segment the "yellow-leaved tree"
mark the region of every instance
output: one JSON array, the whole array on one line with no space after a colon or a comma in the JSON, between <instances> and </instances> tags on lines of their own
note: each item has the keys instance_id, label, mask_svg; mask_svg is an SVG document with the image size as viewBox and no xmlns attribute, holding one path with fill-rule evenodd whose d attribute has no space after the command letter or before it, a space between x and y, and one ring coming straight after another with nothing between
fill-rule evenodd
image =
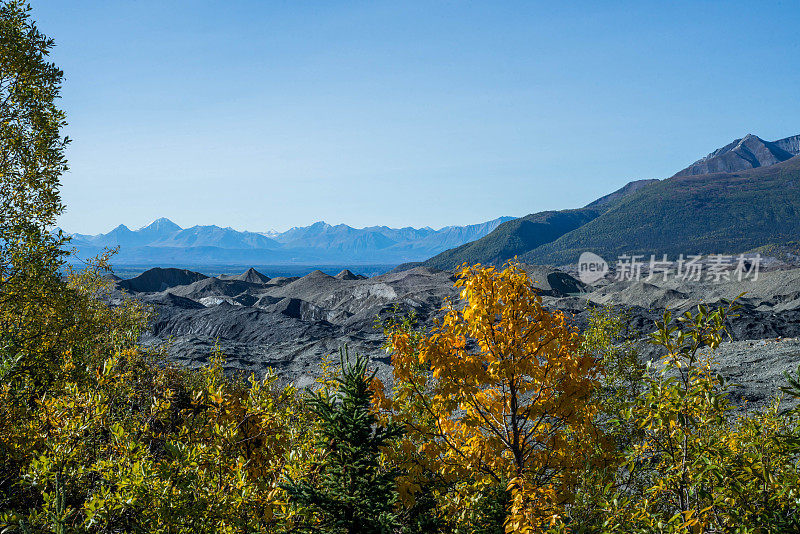
<instances>
[{"instance_id":1,"label":"yellow-leaved tree","mask_svg":"<svg viewBox=\"0 0 800 534\"><path fill-rule=\"evenodd\" d=\"M502 268L463 265L455 285L461 289L462 306L447 303L443 316L428 333L414 332L407 323L388 326L388 348L392 353L395 384L390 406L396 418L405 422L409 431L401 448L414 459L405 488L412 497L421 482L413 476L427 471L452 482L450 494L442 498L445 515L465 517L484 489L503 485L509 499L505 520L506 532L538 532L558 523L564 506L569 502L577 475L600 456L596 454L601 439L594 423L597 407L592 393L598 386L599 362L581 350L581 337L562 312L547 310L524 270L512 262Z\"/></svg>"}]
</instances>

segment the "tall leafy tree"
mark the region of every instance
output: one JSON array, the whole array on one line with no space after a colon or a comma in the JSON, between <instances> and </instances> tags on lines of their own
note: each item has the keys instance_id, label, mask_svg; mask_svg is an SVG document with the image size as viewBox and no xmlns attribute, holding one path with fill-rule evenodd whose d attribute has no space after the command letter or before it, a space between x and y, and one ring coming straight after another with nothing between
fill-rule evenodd
<instances>
[{"instance_id":1,"label":"tall leafy tree","mask_svg":"<svg viewBox=\"0 0 800 534\"><path fill-rule=\"evenodd\" d=\"M524 270L512 263L501 271L476 265L462 267L456 286L461 288L462 305L446 305L444 317L429 333L416 333L402 326L389 331L389 346L395 371L394 410L409 428L409 449L419 450L429 461L426 467L446 478L463 481L453 494L451 515L463 515L467 522L476 502L493 486L509 490L509 501L505 526L507 532L539 532L558 520L570 496L578 474L586 468L599 437L594 423L598 408L593 393L598 386L599 361L581 349L581 335L568 323L564 313L547 311Z\"/></svg>"},{"instance_id":2,"label":"tall leafy tree","mask_svg":"<svg viewBox=\"0 0 800 534\"><path fill-rule=\"evenodd\" d=\"M11 507L27 501L29 494L18 487L21 468L32 456L39 442L17 439L18 422L32 419L49 386L56 382L64 361L80 361L89 348L88 340L110 330L109 325L93 320L103 313L79 287L69 285L62 272L65 256L63 235L52 233L56 218L64 210L59 193L60 178L67 168L64 152L69 140L60 133L65 124L64 112L57 107L63 74L48 58L55 42L39 31L31 17L31 5L20 0L1 0L0 5L0 379L4 397L0 431L0 507ZM85 365L68 366L70 373L85 372Z\"/></svg>"},{"instance_id":3,"label":"tall leafy tree","mask_svg":"<svg viewBox=\"0 0 800 534\"><path fill-rule=\"evenodd\" d=\"M63 73L47 58L55 43L38 30L30 15L31 8L26 1L7 0L0 3L0 349L5 375L14 370L32 370L40 356L51 356L59 335L69 328L64 322L68 314L58 312L70 308L63 302L66 294L60 271L64 261L63 236L51 233L57 217L64 210L59 193L60 178L67 168L64 151L69 140L60 134L65 122L64 112L57 107Z\"/></svg>"},{"instance_id":4,"label":"tall leafy tree","mask_svg":"<svg viewBox=\"0 0 800 534\"><path fill-rule=\"evenodd\" d=\"M319 433L317 446L323 451L321 459L313 468L310 476L303 480L291 481L283 486L294 506L309 508L313 518L309 530L335 533L361 534L390 532L397 522L395 507L397 499L395 471L382 466L382 451L401 435L402 427L392 424L379 424L372 406L374 394L371 387L375 374L367 376L367 359L358 355L353 362L341 352L342 374L335 381L335 390L325 388L313 395L308 401L309 408L319 419Z\"/></svg>"}]
</instances>

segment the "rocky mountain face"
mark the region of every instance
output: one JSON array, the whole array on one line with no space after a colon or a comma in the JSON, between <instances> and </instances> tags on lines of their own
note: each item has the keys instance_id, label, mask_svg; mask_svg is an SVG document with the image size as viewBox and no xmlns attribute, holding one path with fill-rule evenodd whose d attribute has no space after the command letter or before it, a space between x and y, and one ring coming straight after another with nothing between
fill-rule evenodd
<instances>
[{"instance_id":1,"label":"rocky mountain face","mask_svg":"<svg viewBox=\"0 0 800 534\"><path fill-rule=\"evenodd\" d=\"M492 221L466 226L451 226L436 230L429 228L404 228L396 229L380 226L357 229L343 224L333 226L323 222L268 235L212 226L196 226L184 229L165 218L159 219L135 232L122 224L107 234L91 235L73 234L71 244L78 248L80 257L96 255L104 248L121 247L114 259L115 264L171 265L314 264L349 264L378 263L393 264L424 259L444 250L482 237L512 217L501 217Z\"/></svg>"},{"instance_id":2,"label":"rocky mountain face","mask_svg":"<svg viewBox=\"0 0 800 534\"><path fill-rule=\"evenodd\" d=\"M755 135L749 134L743 138L738 139L715 151L675 174L675 176L687 176L717 173L731 173L754 168L770 166L787 160L800 154L800 136L795 136L772 142L765 141Z\"/></svg>"},{"instance_id":3,"label":"rocky mountain face","mask_svg":"<svg viewBox=\"0 0 800 534\"><path fill-rule=\"evenodd\" d=\"M796 135L773 142L777 147L790 153L794 155L800 155L800 135Z\"/></svg>"},{"instance_id":4,"label":"rocky mountain face","mask_svg":"<svg viewBox=\"0 0 800 534\"><path fill-rule=\"evenodd\" d=\"M234 277L218 278L166 269L154 269L133 280L119 281L115 303L127 298L138 298L154 307L155 317L143 341L150 346L163 346L172 360L191 367L206 364L217 346L225 354L227 370L261 375L270 367L284 380L303 386L313 384L323 357L329 357L344 346L370 357L382 380L391 383L390 357L381 349L384 338L378 320L397 314L415 313L418 328L429 329L447 299L458 302L453 272L418 266L408 270L367 278L344 272L332 277L317 270L301 278L269 278L253 269ZM792 370L800 361L800 313L800 269L763 272L757 280L715 282L660 278L620 281L608 277L588 286L569 274L556 269L524 265L532 281L540 289L546 307L565 311L577 327L586 326L590 309L595 306L611 306L624 315L634 338L646 336L663 309L685 310L701 302L716 304L746 292L739 315L730 325L736 343L726 344L720 354L723 372L745 384L735 392L752 403L764 403L773 394L782 369ZM641 344L646 357L659 357L645 344ZM180 277L184 284L174 285Z\"/></svg>"}]
</instances>

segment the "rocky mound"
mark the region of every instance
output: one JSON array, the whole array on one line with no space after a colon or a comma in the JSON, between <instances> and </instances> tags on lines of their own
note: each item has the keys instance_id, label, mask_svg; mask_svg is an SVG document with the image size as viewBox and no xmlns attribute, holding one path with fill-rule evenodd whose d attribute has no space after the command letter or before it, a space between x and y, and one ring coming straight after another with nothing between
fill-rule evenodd
<instances>
[{"instance_id":1,"label":"rocky mound","mask_svg":"<svg viewBox=\"0 0 800 534\"><path fill-rule=\"evenodd\" d=\"M172 359L187 365L203 365L218 345L225 354L227 368L260 374L272 367L284 380L310 384L319 371L319 362L347 343L352 351L369 355L386 384L391 380L390 361L381 347L384 340L376 319L413 313L421 330L431 326L448 298L457 303L454 273L422 266L369 278L333 277L317 271L298 279L270 280L267 284L228 279L207 278L161 292L141 293L137 296L155 308L156 315L145 343L165 346ZM591 307L607 306L624 315L632 337L644 339L667 307L679 312L703 302L718 303L745 293L739 300L741 307L729 325L735 343L727 344L718 357L732 380L747 382L735 392L738 397L757 404L776 391L782 369L800 364L800 351L795 344L773 340L800 337L800 269L761 272L757 280L712 282L679 280L604 281L589 287L561 270L546 267L522 265L542 293L545 307L563 310L579 328L587 326ZM658 358L652 346L642 343L645 358Z\"/></svg>"},{"instance_id":2,"label":"rocky mound","mask_svg":"<svg viewBox=\"0 0 800 534\"><path fill-rule=\"evenodd\" d=\"M684 310L701 302L713 305L736 299L738 303L750 308L765 312L780 312L800 309L800 269L761 272L757 279L723 280L717 283L710 283L706 281L690 281L671 278L666 281L655 280L618 281L596 288L588 288L587 300L602 305L617 305L634 306L649 309L667 309Z\"/></svg>"},{"instance_id":3,"label":"rocky mound","mask_svg":"<svg viewBox=\"0 0 800 534\"><path fill-rule=\"evenodd\" d=\"M148 304L162 306L184 309L202 309L206 307L203 303L187 298L175 295L167 292L157 293L144 296L142 300Z\"/></svg>"},{"instance_id":4,"label":"rocky mound","mask_svg":"<svg viewBox=\"0 0 800 534\"><path fill-rule=\"evenodd\" d=\"M270 279L269 284L275 286L282 286L292 282L299 279L299 277L294 277L278 276Z\"/></svg>"},{"instance_id":5,"label":"rocky mound","mask_svg":"<svg viewBox=\"0 0 800 534\"><path fill-rule=\"evenodd\" d=\"M356 275L349 270L345 269L336 274L334 278L341 280L355 280L364 279L367 277Z\"/></svg>"},{"instance_id":6,"label":"rocky mound","mask_svg":"<svg viewBox=\"0 0 800 534\"><path fill-rule=\"evenodd\" d=\"M564 296L575 293L582 293L586 291L587 285L566 273L557 269L531 265L524 265L523 267L533 283L534 286L540 289L543 295L554 296Z\"/></svg>"},{"instance_id":7,"label":"rocky mound","mask_svg":"<svg viewBox=\"0 0 800 534\"><path fill-rule=\"evenodd\" d=\"M217 296L235 297L243 293L255 292L264 288L264 284L258 284L236 280L221 280L217 278L206 278L190 284L172 288L167 291L173 294L193 299L198 299L206 297Z\"/></svg>"},{"instance_id":8,"label":"rocky mound","mask_svg":"<svg viewBox=\"0 0 800 534\"><path fill-rule=\"evenodd\" d=\"M217 278L221 280L233 280L257 284L266 284L271 281L269 277L259 272L253 268L251 268L239 275L221 275Z\"/></svg>"},{"instance_id":9,"label":"rocky mound","mask_svg":"<svg viewBox=\"0 0 800 534\"><path fill-rule=\"evenodd\" d=\"M163 291L172 287L188 285L194 282L208 278L206 275L184 269L170 268L151 268L135 278L119 281L119 287L130 292L156 292Z\"/></svg>"},{"instance_id":10,"label":"rocky mound","mask_svg":"<svg viewBox=\"0 0 800 534\"><path fill-rule=\"evenodd\" d=\"M300 278L294 280L284 285L279 286L269 292L270 295L285 297L298 297L307 300L311 300L317 295L326 293L340 286L340 284L350 282L335 278L319 270L316 270Z\"/></svg>"}]
</instances>

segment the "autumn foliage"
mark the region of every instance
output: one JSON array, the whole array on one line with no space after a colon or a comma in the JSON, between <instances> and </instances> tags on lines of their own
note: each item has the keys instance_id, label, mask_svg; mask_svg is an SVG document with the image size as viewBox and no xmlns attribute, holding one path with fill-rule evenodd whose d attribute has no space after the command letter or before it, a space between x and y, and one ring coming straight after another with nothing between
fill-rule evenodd
<instances>
[{"instance_id":1,"label":"autumn foliage","mask_svg":"<svg viewBox=\"0 0 800 534\"><path fill-rule=\"evenodd\" d=\"M463 266L455 286L461 288L461 305L450 304L438 324L428 334L419 334L401 326L390 330L388 339L395 375L394 408L401 414L412 433L408 440L418 440L420 453L430 459L432 468L443 477L470 480L466 492L490 485L506 485L512 499L506 527L507 532L541 531L557 520L565 504L570 501L577 474L594 455L599 436L593 422L597 411L592 393L597 386L598 362L581 352L581 336L562 313L545 310L525 271L512 263L500 272L493 267ZM464 503L456 499L452 506L462 507Z\"/></svg>"},{"instance_id":2,"label":"autumn foliage","mask_svg":"<svg viewBox=\"0 0 800 534\"><path fill-rule=\"evenodd\" d=\"M624 335L623 320L612 310L595 310L581 333L564 313L548 309L521 266L511 263L501 269L464 265L456 277L461 299L447 304L431 330L419 330L412 317L397 316L386 323L386 345L394 365L393 385L374 380L367 357L343 358L339 370L324 359L314 391L299 390L272 374L246 377L224 373L224 354L213 353L209 365L193 370L172 365L162 353L139 344L150 311L136 300L110 305L107 255L90 262L85 270L71 271L65 264L67 241L51 228L62 209L58 181L66 168L63 112L56 107L62 74L47 58L54 42L36 29L25 1L0 0L0 341L0 532L5 533L387 533L720 533L755 534L800 532L800 412L777 393L769 409L734 415L727 383L716 373L715 350L725 338L732 307L698 309L657 323L651 340L662 358L645 367L634 343ZM800 368L781 391L796 402L800 397Z\"/></svg>"}]
</instances>

